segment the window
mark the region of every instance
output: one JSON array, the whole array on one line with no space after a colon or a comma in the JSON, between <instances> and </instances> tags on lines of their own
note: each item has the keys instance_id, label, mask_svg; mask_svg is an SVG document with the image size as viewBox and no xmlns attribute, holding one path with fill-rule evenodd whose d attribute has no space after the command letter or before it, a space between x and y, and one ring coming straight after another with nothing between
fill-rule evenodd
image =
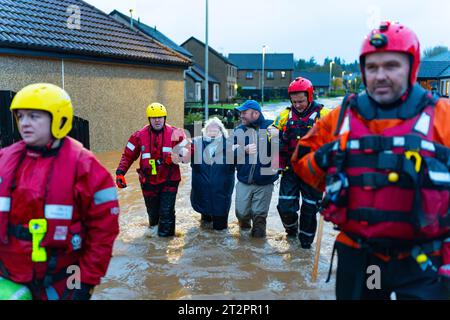
<instances>
[{"instance_id":1,"label":"window","mask_svg":"<svg viewBox=\"0 0 450 320\"><path fill-rule=\"evenodd\" d=\"M445 96L449 97L447 96L449 96L450 85L450 81L446 81L446 83Z\"/></svg>"},{"instance_id":2,"label":"window","mask_svg":"<svg viewBox=\"0 0 450 320\"><path fill-rule=\"evenodd\" d=\"M285 71L281 71L281 78L284 79L286 78L286 72Z\"/></svg>"},{"instance_id":3,"label":"window","mask_svg":"<svg viewBox=\"0 0 450 320\"><path fill-rule=\"evenodd\" d=\"M267 79L272 80L274 79L274 72L270 71L268 71L267 74Z\"/></svg>"},{"instance_id":4,"label":"window","mask_svg":"<svg viewBox=\"0 0 450 320\"><path fill-rule=\"evenodd\" d=\"M229 93L228 95L230 98L234 96L234 86L233 84L229 84Z\"/></svg>"},{"instance_id":5,"label":"window","mask_svg":"<svg viewBox=\"0 0 450 320\"><path fill-rule=\"evenodd\" d=\"M219 101L219 84L214 84L213 87L213 101L215 102Z\"/></svg>"},{"instance_id":6,"label":"window","mask_svg":"<svg viewBox=\"0 0 450 320\"><path fill-rule=\"evenodd\" d=\"M195 83L195 101L201 101L201 83L197 83L199 82Z\"/></svg>"},{"instance_id":7,"label":"window","mask_svg":"<svg viewBox=\"0 0 450 320\"><path fill-rule=\"evenodd\" d=\"M246 75L246 79L253 79L253 72L247 72Z\"/></svg>"}]
</instances>

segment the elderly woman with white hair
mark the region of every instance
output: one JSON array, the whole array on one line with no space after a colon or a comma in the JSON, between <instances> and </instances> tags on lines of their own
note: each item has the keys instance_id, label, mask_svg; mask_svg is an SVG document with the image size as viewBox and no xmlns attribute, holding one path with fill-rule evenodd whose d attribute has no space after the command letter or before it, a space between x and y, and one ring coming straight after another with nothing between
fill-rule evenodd
<instances>
[{"instance_id":1,"label":"elderly woman with white hair","mask_svg":"<svg viewBox=\"0 0 450 320\"><path fill-rule=\"evenodd\" d=\"M191 204L195 211L199 212L202 216L202 221L207 223L212 222L213 229L218 230L222 230L227 228L228 215L231 204L231 199L235 182L235 170L232 143L228 139L228 133L220 119L215 117L207 120L202 131L203 136L194 138L191 147L192 186L191 193Z\"/></svg>"}]
</instances>

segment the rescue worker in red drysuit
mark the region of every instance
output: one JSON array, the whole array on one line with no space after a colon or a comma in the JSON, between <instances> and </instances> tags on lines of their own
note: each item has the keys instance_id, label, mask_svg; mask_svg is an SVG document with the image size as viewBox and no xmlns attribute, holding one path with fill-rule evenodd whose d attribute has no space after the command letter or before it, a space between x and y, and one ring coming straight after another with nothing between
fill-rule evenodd
<instances>
[{"instance_id":1,"label":"rescue worker in red drysuit","mask_svg":"<svg viewBox=\"0 0 450 320\"><path fill-rule=\"evenodd\" d=\"M322 198L322 192L316 190L307 184L301 181L297 175L293 172L290 159L299 141L313 126L316 121L326 115L330 110L325 107L314 100L313 89L312 83L306 78L298 77L288 86L288 92L292 106L283 110L279 116L274 121L273 126L279 130L280 147L279 158L279 166L282 175L279 194L279 200L277 208L288 237L296 238L298 236L302 248L309 249L314 239L317 225L316 215L318 211L318 203ZM300 195L302 196L302 203L301 208L299 207ZM298 214L300 208L300 218Z\"/></svg>"},{"instance_id":2,"label":"rescue worker in red drysuit","mask_svg":"<svg viewBox=\"0 0 450 320\"><path fill-rule=\"evenodd\" d=\"M346 97L341 106L316 123L315 127L301 140L291 160L295 171L306 182L325 193L321 212L326 220L335 224L341 231L335 242L338 258L336 289L337 299L449 299L447 286L450 273L449 197L450 179L449 173L450 143L450 101L446 99L436 100L431 93L416 84L420 61L420 44L413 31L398 23L383 22L379 28L372 31L363 42L360 58L361 72L366 91L360 94Z\"/></svg>"},{"instance_id":3,"label":"rescue worker in red drysuit","mask_svg":"<svg viewBox=\"0 0 450 320\"><path fill-rule=\"evenodd\" d=\"M100 283L100 279L105 275L112 255L113 243L119 232L118 218L119 208L116 189L112 177L91 152L87 150L78 142L67 136L72 127L73 110L70 98L64 90L54 85L42 83L28 86L19 91L12 101L11 110L14 114L21 136L23 140L0 150L0 276L27 286L30 290L34 299L51 300L65 299L80 300L89 300L94 287Z\"/></svg>"},{"instance_id":4,"label":"rescue worker in red drysuit","mask_svg":"<svg viewBox=\"0 0 450 320\"><path fill-rule=\"evenodd\" d=\"M138 173L149 219L149 228L146 232L146 236L151 236L157 232L160 237L169 237L175 235L175 205L178 186L181 179L180 169L178 163L179 155L183 156L189 151L185 148L189 144L183 130L166 124L167 110L161 103L152 103L147 108L146 113L149 123L130 137L124 151L116 172L116 183L119 188L126 188L125 175L133 162L140 158Z\"/></svg>"}]
</instances>

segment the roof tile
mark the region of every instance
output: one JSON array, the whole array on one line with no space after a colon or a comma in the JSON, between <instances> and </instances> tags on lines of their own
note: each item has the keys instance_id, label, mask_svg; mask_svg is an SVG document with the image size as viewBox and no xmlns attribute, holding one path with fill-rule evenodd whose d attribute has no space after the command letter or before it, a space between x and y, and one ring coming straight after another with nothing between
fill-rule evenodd
<instances>
[{"instance_id":1,"label":"roof tile","mask_svg":"<svg viewBox=\"0 0 450 320\"><path fill-rule=\"evenodd\" d=\"M19 47L29 46L36 50L49 50L61 53L70 53L111 58L116 58L128 60L135 60L153 63L171 64L185 66L190 65L190 60L129 28L101 11L83 1L76 0L0 0L0 46ZM81 29L71 29L66 26L69 16L67 9L70 5L77 5L81 11Z\"/></svg>"},{"instance_id":2,"label":"roof tile","mask_svg":"<svg viewBox=\"0 0 450 320\"><path fill-rule=\"evenodd\" d=\"M294 57L292 53L288 53L286 54L265 54L265 61L264 66L266 70L294 70ZM247 54L231 53L228 58L241 70L257 70L262 69L262 54Z\"/></svg>"}]
</instances>

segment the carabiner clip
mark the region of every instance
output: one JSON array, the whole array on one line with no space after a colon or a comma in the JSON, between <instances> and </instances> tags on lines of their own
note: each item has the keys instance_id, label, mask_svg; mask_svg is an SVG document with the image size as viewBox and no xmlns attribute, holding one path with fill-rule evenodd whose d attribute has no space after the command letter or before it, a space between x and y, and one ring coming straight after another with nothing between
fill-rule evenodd
<instances>
[{"instance_id":1,"label":"carabiner clip","mask_svg":"<svg viewBox=\"0 0 450 320\"><path fill-rule=\"evenodd\" d=\"M419 151L406 151L405 154L405 158L409 160L411 160L411 158L414 158L415 160L415 171L418 173L420 170L421 165L422 161L422 156L417 152Z\"/></svg>"}]
</instances>

